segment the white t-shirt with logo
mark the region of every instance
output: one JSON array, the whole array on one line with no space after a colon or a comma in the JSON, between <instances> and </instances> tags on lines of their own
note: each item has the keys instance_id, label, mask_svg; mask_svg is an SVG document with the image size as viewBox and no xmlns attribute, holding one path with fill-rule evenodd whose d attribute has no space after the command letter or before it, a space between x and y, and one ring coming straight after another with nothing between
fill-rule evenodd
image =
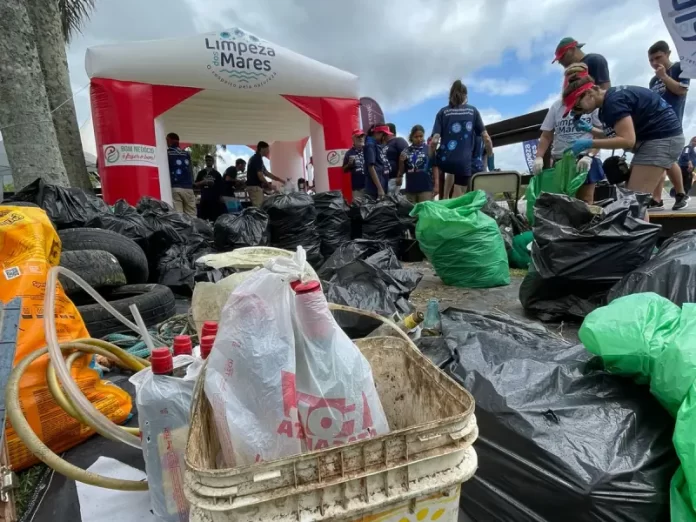
<instances>
[{"instance_id":1,"label":"white t-shirt with logo","mask_svg":"<svg viewBox=\"0 0 696 522\"><path fill-rule=\"evenodd\" d=\"M560 98L550 108L541 126L541 131L554 131L554 136L552 146L552 158L555 160L562 158L564 151L570 147L574 142L580 139L593 139L592 134L576 130L574 117L570 114L564 118L563 115L565 109ZM581 120L591 123L593 126L601 129L603 127L598 115L598 110L595 110L591 115L582 115Z\"/></svg>"}]
</instances>

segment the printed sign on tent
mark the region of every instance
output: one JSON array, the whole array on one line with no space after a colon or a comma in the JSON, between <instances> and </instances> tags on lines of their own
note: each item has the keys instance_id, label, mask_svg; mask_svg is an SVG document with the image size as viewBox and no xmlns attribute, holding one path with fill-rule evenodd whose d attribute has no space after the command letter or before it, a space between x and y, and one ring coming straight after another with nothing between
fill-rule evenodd
<instances>
[{"instance_id":1,"label":"printed sign on tent","mask_svg":"<svg viewBox=\"0 0 696 522\"><path fill-rule=\"evenodd\" d=\"M660 6L664 22L676 46L681 64L683 78L696 78L696 1L692 0L660 0Z\"/></svg>"},{"instance_id":2,"label":"printed sign on tent","mask_svg":"<svg viewBox=\"0 0 696 522\"><path fill-rule=\"evenodd\" d=\"M538 138L534 140L530 140L523 142L523 147L525 159L530 174L533 173L533 167L538 147L539 142Z\"/></svg>"},{"instance_id":3,"label":"printed sign on tent","mask_svg":"<svg viewBox=\"0 0 696 522\"><path fill-rule=\"evenodd\" d=\"M150 166L157 167L156 156L156 147L140 144L108 144L103 146L103 154L105 167L118 166Z\"/></svg>"},{"instance_id":4,"label":"printed sign on tent","mask_svg":"<svg viewBox=\"0 0 696 522\"><path fill-rule=\"evenodd\" d=\"M329 168L333 167L342 166L344 157L348 150L349 149L335 149L327 151L327 162Z\"/></svg>"}]
</instances>

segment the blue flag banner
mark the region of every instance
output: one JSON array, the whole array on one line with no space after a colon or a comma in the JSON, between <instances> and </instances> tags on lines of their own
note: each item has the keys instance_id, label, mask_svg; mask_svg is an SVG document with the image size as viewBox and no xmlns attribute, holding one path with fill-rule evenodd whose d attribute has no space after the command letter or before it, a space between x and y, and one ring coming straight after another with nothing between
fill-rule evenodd
<instances>
[{"instance_id":1,"label":"blue flag banner","mask_svg":"<svg viewBox=\"0 0 696 522\"><path fill-rule=\"evenodd\" d=\"M538 139L523 142L523 146L525 159L530 174L534 173L533 172L533 167L538 147L539 141Z\"/></svg>"}]
</instances>

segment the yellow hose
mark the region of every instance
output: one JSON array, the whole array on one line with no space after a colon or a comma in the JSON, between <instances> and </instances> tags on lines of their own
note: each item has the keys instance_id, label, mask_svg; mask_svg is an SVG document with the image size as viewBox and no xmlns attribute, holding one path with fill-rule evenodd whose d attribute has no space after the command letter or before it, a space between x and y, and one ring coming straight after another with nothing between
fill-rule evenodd
<instances>
[{"instance_id":1,"label":"yellow hose","mask_svg":"<svg viewBox=\"0 0 696 522\"><path fill-rule=\"evenodd\" d=\"M126 491L142 491L148 489L147 482L118 479L95 474L68 463L48 448L34 432L26 419L22 410L19 398L19 384L22 376L33 362L48 352L47 347L33 352L20 361L10 374L6 391L6 413L16 433L29 450L40 460L53 469L71 479L95 486L111 489ZM65 343L60 346L61 350L65 352L75 350L79 352L103 355L127 368L138 371L148 365L147 361L140 359L109 343L92 339L81 339L80 342ZM63 405L66 404L79 419L80 415L62 392L56 378L52 388L52 393L56 393L56 397L63 396ZM92 424L86 424L93 428Z\"/></svg>"}]
</instances>

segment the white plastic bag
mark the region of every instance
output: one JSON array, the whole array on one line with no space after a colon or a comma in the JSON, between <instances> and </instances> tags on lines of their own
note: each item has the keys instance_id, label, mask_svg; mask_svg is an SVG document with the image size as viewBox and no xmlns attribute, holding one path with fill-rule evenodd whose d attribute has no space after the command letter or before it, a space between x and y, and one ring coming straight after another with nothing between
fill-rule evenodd
<instances>
[{"instance_id":1,"label":"white plastic bag","mask_svg":"<svg viewBox=\"0 0 696 522\"><path fill-rule=\"evenodd\" d=\"M338 325L329 309L328 304L317 282L296 286L295 310L296 368L296 394L299 417L305 436L303 440L305 451L315 451L388 433L389 426L376 390L370 364L351 340Z\"/></svg>"},{"instance_id":2,"label":"white plastic bag","mask_svg":"<svg viewBox=\"0 0 696 522\"><path fill-rule=\"evenodd\" d=\"M172 377L164 375L154 375L149 367L132 376L129 381L136 386L136 400L140 430L142 434L142 446L148 480L152 511L161 520L168 522L184 522L189 520L189 505L184 495L185 450L190 420L190 410L195 383L195 377ZM174 369L192 365L195 360L193 356L181 355L174 358Z\"/></svg>"},{"instance_id":3,"label":"white plastic bag","mask_svg":"<svg viewBox=\"0 0 696 522\"><path fill-rule=\"evenodd\" d=\"M222 448L222 456L228 466L242 466L301 453L299 422L294 406L295 398L295 341L292 323L294 311L294 294L289 283L301 278L306 263L304 250L299 249L292 259L277 258L267 262L264 268L255 272L232 292L221 313L218 332L212 352L209 356L205 379L205 392L213 410L216 427Z\"/></svg>"}]
</instances>

